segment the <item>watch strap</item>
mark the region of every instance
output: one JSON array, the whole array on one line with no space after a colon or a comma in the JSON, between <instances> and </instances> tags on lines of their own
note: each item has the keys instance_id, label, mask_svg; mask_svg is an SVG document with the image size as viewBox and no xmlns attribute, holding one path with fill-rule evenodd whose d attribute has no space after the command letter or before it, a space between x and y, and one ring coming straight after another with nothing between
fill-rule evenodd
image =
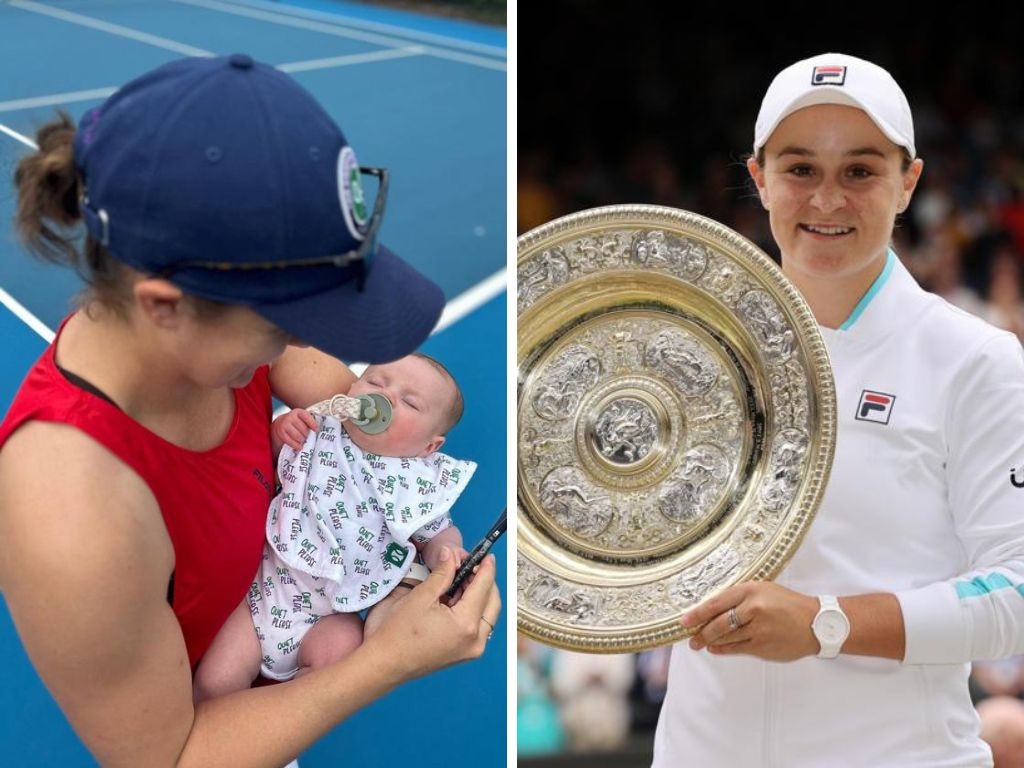
<instances>
[{"instance_id":1,"label":"watch strap","mask_svg":"<svg viewBox=\"0 0 1024 768\"><path fill-rule=\"evenodd\" d=\"M424 564L417 562L413 562L409 570L399 584L413 587L426 580L430 573L429 569Z\"/></svg>"},{"instance_id":2,"label":"watch strap","mask_svg":"<svg viewBox=\"0 0 1024 768\"><path fill-rule=\"evenodd\" d=\"M820 647L817 657L823 659L833 659L837 657L849 634L849 621L839 603L837 597L830 595L818 595L819 609L812 623L812 632L819 643ZM832 611L838 612L846 619L847 633L839 642L828 642L819 635L816 629L818 619L823 613Z\"/></svg>"}]
</instances>

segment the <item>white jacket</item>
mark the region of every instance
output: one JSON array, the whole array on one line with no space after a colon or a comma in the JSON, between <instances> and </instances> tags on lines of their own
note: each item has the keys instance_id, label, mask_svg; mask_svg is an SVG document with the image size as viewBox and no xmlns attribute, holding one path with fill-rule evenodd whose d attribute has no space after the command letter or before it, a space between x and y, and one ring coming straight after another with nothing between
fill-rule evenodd
<instances>
[{"instance_id":1,"label":"white jacket","mask_svg":"<svg viewBox=\"0 0 1024 768\"><path fill-rule=\"evenodd\" d=\"M831 477L820 509L805 539L776 581L803 594L851 595L894 591L900 601L907 633L904 662L844 655L830 661L811 657L791 663L772 663L746 656L715 657L681 643L673 649L668 691L656 734L655 768L764 766L891 767L992 766L990 751L979 738L979 721L968 696L969 661L1024 653L1024 356L1019 341L922 290L891 251L885 270L840 330L822 329L835 372L838 410L837 446Z\"/></svg>"}]
</instances>

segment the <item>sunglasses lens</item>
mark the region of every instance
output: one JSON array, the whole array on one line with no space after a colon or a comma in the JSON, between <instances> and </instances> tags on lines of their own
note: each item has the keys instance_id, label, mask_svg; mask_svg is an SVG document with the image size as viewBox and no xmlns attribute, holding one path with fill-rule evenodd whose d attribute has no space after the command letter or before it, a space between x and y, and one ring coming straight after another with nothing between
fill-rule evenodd
<instances>
[{"instance_id":1,"label":"sunglasses lens","mask_svg":"<svg viewBox=\"0 0 1024 768\"><path fill-rule=\"evenodd\" d=\"M366 236L359 249L361 265L361 272L359 278L361 287L377 255L379 240L379 233L386 205L387 187L387 173L381 169L362 169L364 175L373 177L377 186L377 193L374 203L372 216L368 224Z\"/></svg>"}]
</instances>

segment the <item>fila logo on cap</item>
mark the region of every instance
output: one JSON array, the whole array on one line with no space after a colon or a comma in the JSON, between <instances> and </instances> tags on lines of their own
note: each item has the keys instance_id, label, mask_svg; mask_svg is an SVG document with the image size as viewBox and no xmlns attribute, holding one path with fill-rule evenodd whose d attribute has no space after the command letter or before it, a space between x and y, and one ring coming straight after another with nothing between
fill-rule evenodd
<instances>
[{"instance_id":1,"label":"fila logo on cap","mask_svg":"<svg viewBox=\"0 0 1024 768\"><path fill-rule=\"evenodd\" d=\"M895 395L867 390L863 390L855 419L884 424L888 424L895 399Z\"/></svg>"},{"instance_id":2,"label":"fila logo on cap","mask_svg":"<svg viewBox=\"0 0 1024 768\"><path fill-rule=\"evenodd\" d=\"M812 85L843 85L845 81L846 67L837 65L814 66L812 77Z\"/></svg>"}]
</instances>

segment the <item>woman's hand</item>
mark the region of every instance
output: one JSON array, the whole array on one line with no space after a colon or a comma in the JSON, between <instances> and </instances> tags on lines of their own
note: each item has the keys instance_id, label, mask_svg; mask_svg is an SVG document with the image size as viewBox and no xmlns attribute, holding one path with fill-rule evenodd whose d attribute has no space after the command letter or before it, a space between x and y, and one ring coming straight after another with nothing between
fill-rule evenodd
<instances>
[{"instance_id":1,"label":"woman's hand","mask_svg":"<svg viewBox=\"0 0 1024 768\"><path fill-rule=\"evenodd\" d=\"M444 605L445 594L453 580L458 561L448 547L441 552L438 566L424 582L396 600L386 619L366 641L366 645L377 644L388 649L388 656L396 666L395 672L403 681L415 678L458 662L480 656L485 650L488 637L501 612L501 599L495 583L495 561L492 554L483 560L457 602L451 605Z\"/></svg>"},{"instance_id":2,"label":"woman's hand","mask_svg":"<svg viewBox=\"0 0 1024 768\"><path fill-rule=\"evenodd\" d=\"M684 628L703 626L690 641L690 647L699 650L706 647L709 652L716 655L746 654L773 661L790 661L819 653L820 646L811 629L811 624L819 608L817 597L795 592L772 582L751 582L731 587L684 615L682 621ZM735 610L731 622L729 612Z\"/></svg>"}]
</instances>

